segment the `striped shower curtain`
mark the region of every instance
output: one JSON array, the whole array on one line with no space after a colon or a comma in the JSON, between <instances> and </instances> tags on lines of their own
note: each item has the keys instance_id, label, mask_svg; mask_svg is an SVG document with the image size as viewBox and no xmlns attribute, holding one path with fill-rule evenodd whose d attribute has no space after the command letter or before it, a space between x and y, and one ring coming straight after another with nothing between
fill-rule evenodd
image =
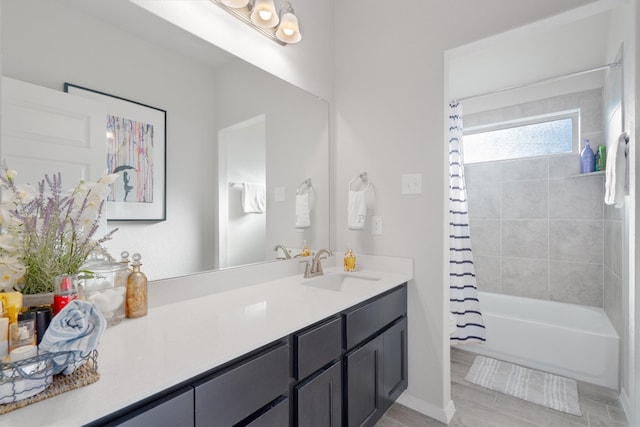
<instances>
[{"instance_id":1,"label":"striped shower curtain","mask_svg":"<svg viewBox=\"0 0 640 427\"><path fill-rule=\"evenodd\" d=\"M452 102L450 106L449 123L449 210L450 282L450 310L456 323L456 327L450 338L452 344L472 342L482 342L486 340L485 329L480 310L471 245L468 210L465 185L462 149L462 107L456 102Z\"/></svg>"}]
</instances>

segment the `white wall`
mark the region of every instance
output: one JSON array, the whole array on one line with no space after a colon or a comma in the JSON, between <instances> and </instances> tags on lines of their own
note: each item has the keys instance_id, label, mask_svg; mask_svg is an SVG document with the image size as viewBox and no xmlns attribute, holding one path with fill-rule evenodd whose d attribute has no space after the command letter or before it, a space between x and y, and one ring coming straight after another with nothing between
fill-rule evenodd
<instances>
[{"instance_id":1,"label":"white wall","mask_svg":"<svg viewBox=\"0 0 640 427\"><path fill-rule=\"evenodd\" d=\"M388 8L374 7L366 0L341 1L335 12L335 113L336 221L337 247L344 247L352 241L357 252L411 257L415 258L415 280L409 285L409 388L401 401L443 421L452 416L453 408L450 398L449 344L445 329L445 316L448 305L445 274L448 263L443 250L445 239L445 102L444 95L445 73L443 59L445 50L522 25L585 3L580 1L557 2L550 0L534 2L506 0L441 2L408 1L403 6L403 14L393 19ZM372 237L367 230L357 234L346 230L346 185L352 176L366 170L375 189L376 200L368 215L383 215L383 236ZM400 195L401 176L405 173L421 173L423 177L423 194Z\"/></svg>"},{"instance_id":2,"label":"white wall","mask_svg":"<svg viewBox=\"0 0 640 427\"><path fill-rule=\"evenodd\" d=\"M109 93L169 111L167 118L167 205L171 207L164 222L152 223L109 223L120 228L108 246L116 257L123 250L142 253L143 269L151 278L169 277L200 270L205 259L212 259L212 247L205 249L205 242L213 240L213 198L203 197L208 192L205 182L214 182L214 169L209 166L215 158L211 141L215 141L214 102L215 98L213 77L210 70L198 63L115 29L62 4L45 1L20 1L2 2L3 14L3 72L6 76L62 91L64 81ZM189 250L173 252L172 248L184 247L183 242L189 243Z\"/></svg>"}]
</instances>

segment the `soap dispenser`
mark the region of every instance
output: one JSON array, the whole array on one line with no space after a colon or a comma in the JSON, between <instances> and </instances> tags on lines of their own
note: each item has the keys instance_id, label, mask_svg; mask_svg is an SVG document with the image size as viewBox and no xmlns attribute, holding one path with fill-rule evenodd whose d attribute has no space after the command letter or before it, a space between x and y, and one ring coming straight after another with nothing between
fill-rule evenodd
<instances>
[{"instance_id":1,"label":"soap dispenser","mask_svg":"<svg viewBox=\"0 0 640 427\"><path fill-rule=\"evenodd\" d=\"M147 277L140 269L141 264L140 262L141 258L140 254L136 253L132 257L133 262L131 264L132 272L128 275L126 297L126 318L137 318L146 316L148 312L147 299Z\"/></svg>"},{"instance_id":2,"label":"soap dispenser","mask_svg":"<svg viewBox=\"0 0 640 427\"><path fill-rule=\"evenodd\" d=\"M306 243L306 240L303 240L303 245L301 251L300 256L305 257L310 256L311 254L311 252L308 247Z\"/></svg>"},{"instance_id":3,"label":"soap dispenser","mask_svg":"<svg viewBox=\"0 0 640 427\"><path fill-rule=\"evenodd\" d=\"M347 272L352 272L356 270L356 257L351 249L350 249L345 253L344 260L344 271Z\"/></svg>"}]
</instances>

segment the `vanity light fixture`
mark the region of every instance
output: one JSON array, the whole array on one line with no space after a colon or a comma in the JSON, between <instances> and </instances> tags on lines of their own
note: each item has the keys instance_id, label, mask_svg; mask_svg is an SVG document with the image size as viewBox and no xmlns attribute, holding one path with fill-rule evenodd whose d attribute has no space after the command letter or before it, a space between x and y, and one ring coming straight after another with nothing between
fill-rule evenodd
<instances>
[{"instance_id":1,"label":"vanity light fixture","mask_svg":"<svg viewBox=\"0 0 640 427\"><path fill-rule=\"evenodd\" d=\"M284 1L281 6L278 13L273 0L210 0L214 3L268 37L282 45L297 43L302 39L298 21L290 1Z\"/></svg>"}]
</instances>

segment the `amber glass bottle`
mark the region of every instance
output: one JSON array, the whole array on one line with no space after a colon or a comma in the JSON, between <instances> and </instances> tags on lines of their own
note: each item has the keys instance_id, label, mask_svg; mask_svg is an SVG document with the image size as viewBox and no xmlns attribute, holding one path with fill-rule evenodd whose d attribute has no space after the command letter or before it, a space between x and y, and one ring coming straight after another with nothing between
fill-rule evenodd
<instances>
[{"instance_id":1,"label":"amber glass bottle","mask_svg":"<svg viewBox=\"0 0 640 427\"><path fill-rule=\"evenodd\" d=\"M345 253L344 260L344 271L347 272L352 272L356 270L356 257L351 249L350 249Z\"/></svg>"},{"instance_id":2,"label":"amber glass bottle","mask_svg":"<svg viewBox=\"0 0 640 427\"><path fill-rule=\"evenodd\" d=\"M141 255L136 253L132 258L133 262L131 263L132 271L128 276L126 298L126 318L137 318L145 316L148 312L147 299L147 278L145 274L140 271L141 262L140 264Z\"/></svg>"}]
</instances>

